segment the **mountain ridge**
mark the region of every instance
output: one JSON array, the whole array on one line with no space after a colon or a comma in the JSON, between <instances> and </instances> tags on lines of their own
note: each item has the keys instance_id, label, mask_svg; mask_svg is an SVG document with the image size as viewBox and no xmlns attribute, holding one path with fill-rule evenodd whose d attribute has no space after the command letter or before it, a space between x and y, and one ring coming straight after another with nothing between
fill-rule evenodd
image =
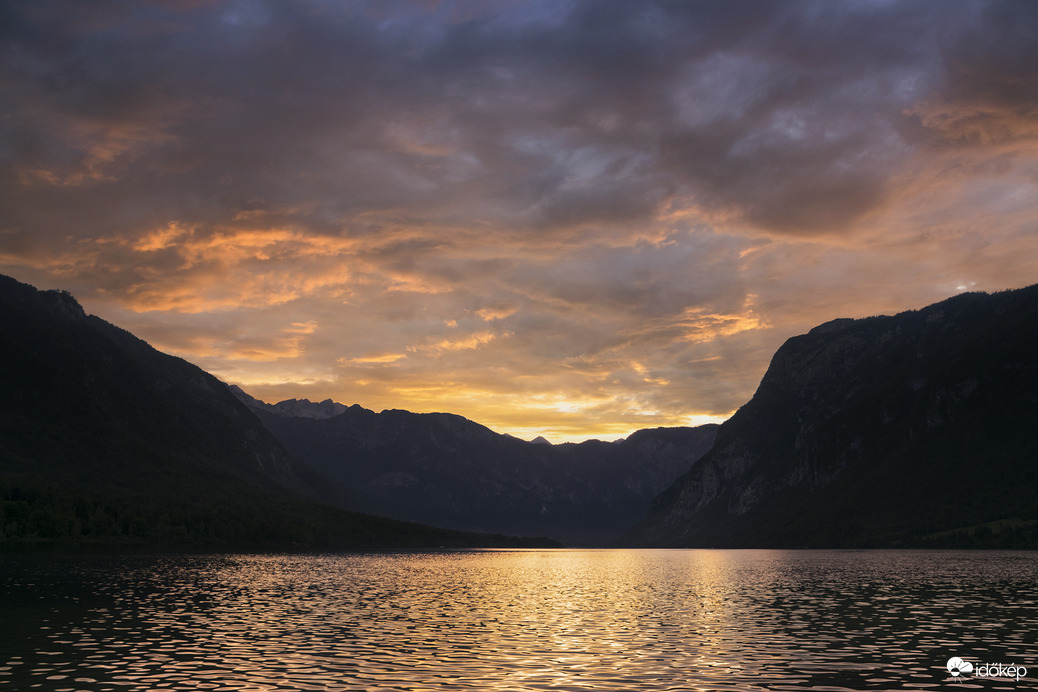
<instances>
[{"instance_id":1,"label":"mountain ridge","mask_svg":"<svg viewBox=\"0 0 1038 692\"><path fill-rule=\"evenodd\" d=\"M672 486L655 498L649 518L627 537L638 544L698 547L855 547L989 545L1038 546L1038 492L1038 354L1038 285L1012 291L962 294L918 310L854 320L832 320L786 342L777 351L754 396L720 427L715 446ZM980 483L963 488L963 480L985 478L1018 486L1023 496L1004 496ZM960 486L942 491L942 482Z\"/></svg>"},{"instance_id":2,"label":"mountain ridge","mask_svg":"<svg viewBox=\"0 0 1038 692\"><path fill-rule=\"evenodd\" d=\"M67 291L41 291L6 276L0 276L0 509L0 542L144 543L203 546L236 545L341 549L434 546L548 545L553 543L465 533L358 514L327 505L326 483L307 465L299 463L221 381L182 359L159 352L138 337L86 312Z\"/></svg>"},{"instance_id":3,"label":"mountain ridge","mask_svg":"<svg viewBox=\"0 0 1038 692\"><path fill-rule=\"evenodd\" d=\"M240 390L232 388L294 456L312 465L340 489L340 503L353 509L462 530L499 532L520 535L550 535L571 544L608 544L648 512L650 500L711 447L716 425L688 428L661 428L636 431L625 440L606 442L595 440L555 445L541 441L526 441L496 432L474 421L449 413L415 413L393 408L376 413L353 404L334 416L321 419L291 415Z\"/></svg>"},{"instance_id":4,"label":"mountain ridge","mask_svg":"<svg viewBox=\"0 0 1038 692\"><path fill-rule=\"evenodd\" d=\"M246 393L240 386L233 384L227 386L235 396L253 411L263 411L283 416L322 419L334 417L349 408L347 405L333 401L329 398L319 402L313 402L308 399L286 399L273 404L266 403Z\"/></svg>"},{"instance_id":5,"label":"mountain ridge","mask_svg":"<svg viewBox=\"0 0 1038 692\"><path fill-rule=\"evenodd\" d=\"M507 532L534 536L554 534L580 544L610 544L613 536L641 520L624 543L645 546L708 547L1038 547L1038 285L994 294L968 293L892 316L831 320L787 341L777 350L754 396L721 427L645 429L612 443L594 440L556 445L504 436L455 414L370 410L329 401L288 400L269 405L85 311L68 292L39 290L0 275L0 510L0 540L60 537L225 544L229 541L327 546L446 545L508 545ZM332 502L403 519L404 524L327 506Z\"/></svg>"}]
</instances>

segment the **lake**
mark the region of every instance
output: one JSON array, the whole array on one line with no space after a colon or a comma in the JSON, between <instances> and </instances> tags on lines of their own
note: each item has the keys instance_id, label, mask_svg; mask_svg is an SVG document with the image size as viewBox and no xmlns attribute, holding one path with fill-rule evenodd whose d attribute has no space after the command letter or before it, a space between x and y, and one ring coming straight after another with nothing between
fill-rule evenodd
<instances>
[{"instance_id":1,"label":"lake","mask_svg":"<svg viewBox=\"0 0 1038 692\"><path fill-rule=\"evenodd\" d=\"M114 556L0 556L0 690L654 690L866 690L937 689L1038 690L1038 552L619 550L506 550L494 551L326 555ZM973 663L973 672L952 676L945 663L954 656Z\"/></svg>"}]
</instances>

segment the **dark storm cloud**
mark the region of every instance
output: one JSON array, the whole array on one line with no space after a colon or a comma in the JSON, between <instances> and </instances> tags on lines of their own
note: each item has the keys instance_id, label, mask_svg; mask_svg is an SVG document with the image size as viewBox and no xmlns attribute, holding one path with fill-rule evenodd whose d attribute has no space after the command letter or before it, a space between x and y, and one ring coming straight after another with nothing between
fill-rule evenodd
<instances>
[{"instance_id":1,"label":"dark storm cloud","mask_svg":"<svg viewBox=\"0 0 1038 692\"><path fill-rule=\"evenodd\" d=\"M415 11L372 17L329 4L243 3L146 5L127 3L28 3L15 6L6 44L5 84L9 85L8 157L15 176L66 185L95 184L102 195L119 194L103 183L113 176L137 181L131 193L152 200L166 216L178 207L208 223L257 201L276 207L306 204L307 223L337 233L359 212L453 204L457 195L479 196L493 205L492 219L518 231L650 218L666 197L683 190L705 206L736 214L766 231L837 232L884 202L889 166L899 158L893 121L930 86L936 32L957 32L975 11L967 4L952 12L934 4L812 3L599 3L516 5L457 24ZM956 60L968 60L974 71L1013 76L1028 36L1016 28L1016 41L973 42ZM956 100L994 88L945 56ZM1022 23L988 7L985 17L1011 25Z\"/></svg>"},{"instance_id":2,"label":"dark storm cloud","mask_svg":"<svg viewBox=\"0 0 1038 692\"><path fill-rule=\"evenodd\" d=\"M1035 141L1038 137L1038 8L1032 3L988 3L981 6L974 21L942 38L940 79L936 87L915 110L927 128L920 133L924 139L947 146L985 146Z\"/></svg>"}]
</instances>

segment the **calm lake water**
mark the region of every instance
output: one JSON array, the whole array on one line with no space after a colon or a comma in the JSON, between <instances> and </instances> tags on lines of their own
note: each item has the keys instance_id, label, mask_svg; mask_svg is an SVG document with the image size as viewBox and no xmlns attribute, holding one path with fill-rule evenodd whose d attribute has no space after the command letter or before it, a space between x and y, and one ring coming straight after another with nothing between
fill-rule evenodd
<instances>
[{"instance_id":1,"label":"calm lake water","mask_svg":"<svg viewBox=\"0 0 1038 692\"><path fill-rule=\"evenodd\" d=\"M1038 552L529 550L404 554L121 557L0 556L0 690L693 690L1038 689ZM953 679L945 665L952 656L979 663L1013 663L1029 668L1026 677L962 675Z\"/></svg>"}]
</instances>

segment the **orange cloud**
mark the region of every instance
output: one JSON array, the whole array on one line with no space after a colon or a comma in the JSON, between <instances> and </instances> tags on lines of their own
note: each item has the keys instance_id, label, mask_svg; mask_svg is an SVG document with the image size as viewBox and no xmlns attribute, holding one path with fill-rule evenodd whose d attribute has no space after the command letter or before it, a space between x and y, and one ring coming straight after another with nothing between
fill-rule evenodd
<instances>
[{"instance_id":1,"label":"orange cloud","mask_svg":"<svg viewBox=\"0 0 1038 692\"><path fill-rule=\"evenodd\" d=\"M511 306L503 306L499 307L490 307L477 310L476 314L484 320L488 322L496 320L504 319L513 315L518 311L518 308Z\"/></svg>"},{"instance_id":2,"label":"orange cloud","mask_svg":"<svg viewBox=\"0 0 1038 692\"><path fill-rule=\"evenodd\" d=\"M431 345L415 347L418 351L435 352L470 350L474 350L491 343L499 338L499 335L485 330L484 332L474 333L462 339L445 339ZM500 336L509 336L509 332Z\"/></svg>"},{"instance_id":3,"label":"orange cloud","mask_svg":"<svg viewBox=\"0 0 1038 692\"><path fill-rule=\"evenodd\" d=\"M1038 145L1038 110L1031 104L1008 105L993 103L961 103L942 101L930 101L916 104L904 113L918 117L922 125L948 143L985 147L1007 145L1020 146L1027 142Z\"/></svg>"},{"instance_id":4,"label":"orange cloud","mask_svg":"<svg viewBox=\"0 0 1038 692\"><path fill-rule=\"evenodd\" d=\"M745 331L768 329L771 325L759 313L755 308L753 302L756 296L748 294L742 312L731 314L708 313L705 308L695 307L686 309L677 324L684 332L684 339L693 343L702 343L712 341L719 337L735 335Z\"/></svg>"},{"instance_id":5,"label":"orange cloud","mask_svg":"<svg viewBox=\"0 0 1038 692\"><path fill-rule=\"evenodd\" d=\"M325 289L347 294L356 269L364 269L366 262L357 257L358 243L349 239L304 233L295 229L277 228L227 229L209 234L172 222L133 240L125 241L135 254L145 256L137 272L147 272L149 255L157 263L170 263L161 253L173 253L178 260L172 267L146 282L138 282L125 291L123 299L128 308L138 311L167 311L192 313L283 304Z\"/></svg>"},{"instance_id":6,"label":"orange cloud","mask_svg":"<svg viewBox=\"0 0 1038 692\"><path fill-rule=\"evenodd\" d=\"M371 356L354 358L340 358L336 361L342 365L358 365L381 364L387 364L396 362L408 358L407 354L401 353L390 353Z\"/></svg>"},{"instance_id":7,"label":"orange cloud","mask_svg":"<svg viewBox=\"0 0 1038 692\"><path fill-rule=\"evenodd\" d=\"M76 156L58 166L19 166L15 173L18 183L23 186L78 187L104 182L117 182L124 168L145 152L174 141L175 137L163 131L173 121L168 113L163 115L146 114L137 121L112 122L86 117L74 117L63 114L49 114L50 126L62 132L62 137L71 143Z\"/></svg>"},{"instance_id":8,"label":"orange cloud","mask_svg":"<svg viewBox=\"0 0 1038 692\"><path fill-rule=\"evenodd\" d=\"M178 337L167 344L162 338L153 342L156 347L187 358L200 359L213 359L225 362L244 361L260 363L297 359L306 354L306 337L318 331L318 323L313 321L291 323L261 335L243 334L206 335L183 337Z\"/></svg>"}]
</instances>

